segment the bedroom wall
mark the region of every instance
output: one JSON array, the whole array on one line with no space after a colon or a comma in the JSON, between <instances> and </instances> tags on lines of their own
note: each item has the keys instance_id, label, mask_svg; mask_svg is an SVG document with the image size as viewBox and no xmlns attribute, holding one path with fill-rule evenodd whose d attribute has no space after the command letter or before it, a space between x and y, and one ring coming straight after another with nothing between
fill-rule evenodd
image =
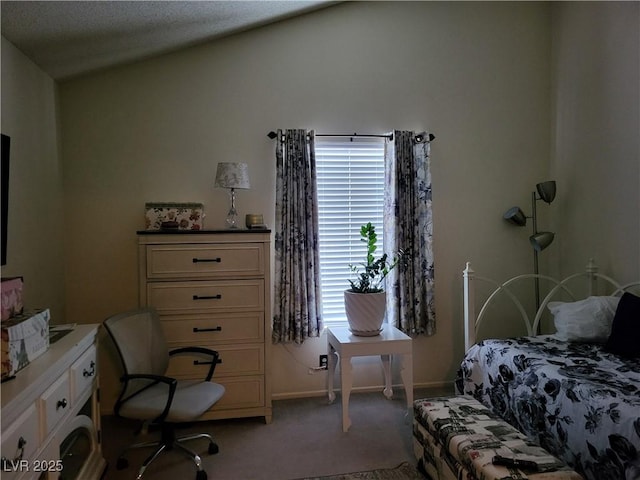
<instances>
[{"instance_id":1,"label":"bedroom wall","mask_svg":"<svg viewBox=\"0 0 640 480\"><path fill-rule=\"evenodd\" d=\"M582 268L592 256L604 272L626 283L640 278L640 4L636 2L563 2L552 5L552 58L554 114L552 126L552 172L558 183L558 200L555 220L558 246L556 267L564 276Z\"/></svg>"},{"instance_id":2,"label":"bedroom wall","mask_svg":"<svg viewBox=\"0 0 640 480\"><path fill-rule=\"evenodd\" d=\"M462 355L461 272L467 259L486 275L502 277L527 269L531 259L524 234L504 224L500 217L508 205L527 202L531 186L547 176L549 165L549 7L543 3L350 2L174 54L65 82L60 85L67 239L66 303L70 322L94 322L137 305L136 230L143 228L143 208L146 201L199 201L205 204L207 228L222 227L228 203L227 193L212 188L217 161L243 161L249 163L253 189L238 193L239 213L263 212L268 225L274 225L274 144L265 134L276 128L307 127L322 132L383 133L395 128L432 131L437 138L432 147L438 333L433 337L415 339L414 374L417 385L438 385L452 380ZM307 370L327 348L325 336L298 346L291 345L274 347L273 391L276 398L324 392L325 375L308 375ZM355 373L355 388L382 385L382 372L377 359L362 359ZM115 378L103 361L104 411L108 411Z\"/></svg>"},{"instance_id":3,"label":"bedroom wall","mask_svg":"<svg viewBox=\"0 0 640 480\"><path fill-rule=\"evenodd\" d=\"M498 217L507 205L528 205L531 186L543 178L556 178L559 187L557 201L540 209L558 235L541 260L549 272L566 274L582 267L587 257L594 256L605 272L626 280L640 278L640 175L638 102L638 22L640 5L634 2L555 2L548 6L537 4L432 3L407 5L344 5L163 58L63 83L66 131L64 156L58 153L55 83L2 37L2 131L12 136L12 158L8 264L2 268L3 276L24 275L27 282L27 305L51 307L55 321L99 322L109 313L136 305L135 230L141 227L142 204L149 200L203 200L212 227L221 224L227 204L225 195L210 188L217 160L240 158L251 163L252 175L267 181L239 197L241 214L272 204L272 144L263 134L274 128L303 126L324 131L383 131L393 128L431 129L438 137L433 146L439 333L433 338L416 340L416 383L428 384L450 379L461 352L459 269L468 258L481 273L502 278L529 268L531 254L523 245L526 235L503 224ZM276 395L321 391L325 377L306 375L306 362L315 362L324 345L324 338L299 347L276 347ZM361 385L378 385L381 376L376 364L358 365ZM547 74L552 76L551 110L545 92ZM545 135L545 113L550 113L552 142ZM283 101L283 92L293 93L295 101ZM401 94L397 105L391 98L395 90ZM61 161L66 169L63 195ZM311 79L310 88L300 82Z\"/></svg>"},{"instance_id":4,"label":"bedroom wall","mask_svg":"<svg viewBox=\"0 0 640 480\"><path fill-rule=\"evenodd\" d=\"M2 267L2 277L24 276L24 303L26 308L50 308L53 323L64 323L64 248L63 239L64 225L61 159L58 152L57 103L55 82L2 36L1 44L1 132L11 137L10 156L9 214L8 219L7 264Z\"/></svg>"}]
</instances>

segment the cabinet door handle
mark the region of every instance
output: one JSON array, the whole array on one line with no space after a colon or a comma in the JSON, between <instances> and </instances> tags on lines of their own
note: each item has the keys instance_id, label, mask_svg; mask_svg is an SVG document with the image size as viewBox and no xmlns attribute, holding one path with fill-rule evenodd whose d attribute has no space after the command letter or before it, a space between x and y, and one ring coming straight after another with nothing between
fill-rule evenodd
<instances>
[{"instance_id":1,"label":"cabinet door handle","mask_svg":"<svg viewBox=\"0 0 640 480\"><path fill-rule=\"evenodd\" d=\"M217 263L221 263L221 258L219 257L215 257L217 258L193 258L192 261L194 263L213 263L211 262Z\"/></svg>"},{"instance_id":2,"label":"cabinet door handle","mask_svg":"<svg viewBox=\"0 0 640 480\"><path fill-rule=\"evenodd\" d=\"M94 375L95 373L95 362L91 360L90 365L91 370L89 371L88 371L85 369L83 369L83 376L86 377L90 377Z\"/></svg>"},{"instance_id":3,"label":"cabinet door handle","mask_svg":"<svg viewBox=\"0 0 640 480\"><path fill-rule=\"evenodd\" d=\"M221 325L213 328L200 328L194 327L193 329L193 333L208 332L217 331L221 331L222 329Z\"/></svg>"},{"instance_id":4,"label":"cabinet door handle","mask_svg":"<svg viewBox=\"0 0 640 480\"><path fill-rule=\"evenodd\" d=\"M3 456L0 460L2 466L2 470L6 472L6 471L12 471L6 468L15 468L17 463L22 460L24 453L24 448L28 442L21 436L18 441L16 455L12 460L10 460Z\"/></svg>"},{"instance_id":5,"label":"cabinet door handle","mask_svg":"<svg viewBox=\"0 0 640 480\"><path fill-rule=\"evenodd\" d=\"M68 403L66 398L61 399L63 400L58 400L57 404L56 405L56 410L58 410L60 408L66 408L66 407Z\"/></svg>"},{"instance_id":6,"label":"cabinet door handle","mask_svg":"<svg viewBox=\"0 0 640 480\"><path fill-rule=\"evenodd\" d=\"M206 296L193 295L193 300L204 300L219 299L223 298L221 294L216 294L218 295Z\"/></svg>"}]
</instances>

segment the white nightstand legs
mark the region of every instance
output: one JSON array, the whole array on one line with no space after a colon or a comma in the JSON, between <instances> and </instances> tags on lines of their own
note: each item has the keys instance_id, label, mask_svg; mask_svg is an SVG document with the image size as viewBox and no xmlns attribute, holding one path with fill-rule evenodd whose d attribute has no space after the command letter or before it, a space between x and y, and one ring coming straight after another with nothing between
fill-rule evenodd
<instances>
[{"instance_id":1,"label":"white nightstand legs","mask_svg":"<svg viewBox=\"0 0 640 480\"><path fill-rule=\"evenodd\" d=\"M413 364L412 355L406 354L402 356L400 373L403 384L405 388L405 392L407 404L407 411L405 414L405 423L412 421L413 411Z\"/></svg>"},{"instance_id":2,"label":"white nightstand legs","mask_svg":"<svg viewBox=\"0 0 640 480\"><path fill-rule=\"evenodd\" d=\"M334 386L334 381L335 371L338 360L338 356L332 346L329 346L328 359L328 378L327 382L328 388L328 397L329 403L333 403L335 399Z\"/></svg>"},{"instance_id":3,"label":"white nightstand legs","mask_svg":"<svg viewBox=\"0 0 640 480\"><path fill-rule=\"evenodd\" d=\"M347 432L352 424L349 415L349 403L350 395L353 384L352 357L380 355L383 368L385 386L382 392L388 400L393 397L391 367L391 355L398 355L402 356L401 371L401 376L406 393L408 412L412 409L413 397L412 339L393 326L386 325L380 335L369 337L354 336L346 327L329 328L327 333L328 343L328 368L327 389L329 404L335 400L334 379L339 354L340 357L341 393L343 431Z\"/></svg>"},{"instance_id":4,"label":"white nightstand legs","mask_svg":"<svg viewBox=\"0 0 640 480\"><path fill-rule=\"evenodd\" d=\"M391 399L393 395L391 380L391 356L387 354L383 354L381 357L383 368L385 383L385 387L383 390L384 395L387 399Z\"/></svg>"}]
</instances>

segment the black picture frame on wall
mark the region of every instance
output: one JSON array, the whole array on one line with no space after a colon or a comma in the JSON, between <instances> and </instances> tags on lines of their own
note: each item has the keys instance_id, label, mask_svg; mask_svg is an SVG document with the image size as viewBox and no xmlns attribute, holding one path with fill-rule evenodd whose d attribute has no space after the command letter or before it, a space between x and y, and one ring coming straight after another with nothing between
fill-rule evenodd
<instances>
[{"instance_id":1,"label":"black picture frame on wall","mask_svg":"<svg viewBox=\"0 0 640 480\"><path fill-rule=\"evenodd\" d=\"M10 137L1 133L1 153L0 157L1 169L0 199L1 215L1 230L0 234L1 240L1 265L4 266L7 262L7 242L8 220L9 186L10 156Z\"/></svg>"}]
</instances>

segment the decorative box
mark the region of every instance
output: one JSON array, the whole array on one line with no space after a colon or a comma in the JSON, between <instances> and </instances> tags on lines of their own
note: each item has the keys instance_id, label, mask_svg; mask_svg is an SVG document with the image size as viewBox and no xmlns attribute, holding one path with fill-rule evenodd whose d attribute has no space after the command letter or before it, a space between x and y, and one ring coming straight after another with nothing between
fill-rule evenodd
<instances>
[{"instance_id":1,"label":"decorative box","mask_svg":"<svg viewBox=\"0 0 640 480\"><path fill-rule=\"evenodd\" d=\"M14 277L10 278L2 278L0 292L1 313L0 320L3 321L7 320L13 316L22 313L23 309L23 281L22 277Z\"/></svg>"},{"instance_id":2,"label":"decorative box","mask_svg":"<svg viewBox=\"0 0 640 480\"><path fill-rule=\"evenodd\" d=\"M49 331L50 313L49 309L26 312L17 315L6 321L0 322L1 332L1 361L2 367L1 374L3 379L14 374L49 349Z\"/></svg>"},{"instance_id":3,"label":"decorative box","mask_svg":"<svg viewBox=\"0 0 640 480\"><path fill-rule=\"evenodd\" d=\"M199 230L203 229L203 221L204 217L203 208L203 204L199 203L145 203L146 213L145 217L146 223L146 230Z\"/></svg>"}]
</instances>

